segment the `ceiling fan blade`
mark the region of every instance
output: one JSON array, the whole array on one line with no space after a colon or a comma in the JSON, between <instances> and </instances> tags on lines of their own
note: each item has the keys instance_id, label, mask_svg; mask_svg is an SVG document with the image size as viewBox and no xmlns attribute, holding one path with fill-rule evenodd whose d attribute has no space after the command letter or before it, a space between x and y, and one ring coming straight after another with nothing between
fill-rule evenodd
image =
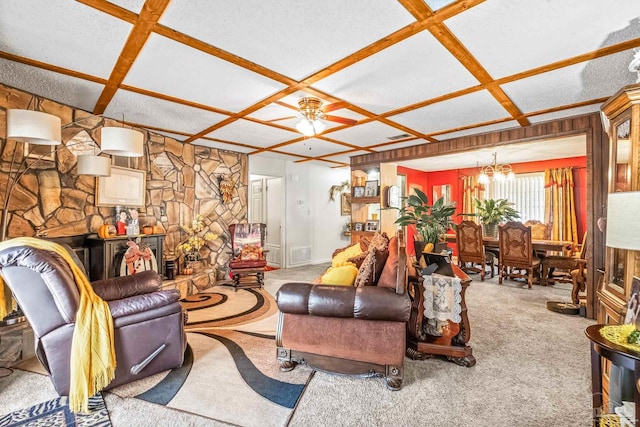
<instances>
[{"instance_id":1,"label":"ceiling fan blade","mask_svg":"<svg viewBox=\"0 0 640 427\"><path fill-rule=\"evenodd\" d=\"M265 121L268 122L270 122L268 123L279 121L291 119L296 118L296 116L290 116L288 117L284 117L268 120Z\"/></svg>"},{"instance_id":2,"label":"ceiling fan blade","mask_svg":"<svg viewBox=\"0 0 640 427\"><path fill-rule=\"evenodd\" d=\"M325 105L321 109L321 111L325 112L329 112L344 108L346 108L346 102L339 101L334 103Z\"/></svg>"},{"instance_id":3,"label":"ceiling fan blade","mask_svg":"<svg viewBox=\"0 0 640 427\"><path fill-rule=\"evenodd\" d=\"M341 117L329 115L324 115L324 119L330 121L339 123L347 125L355 125L357 122L357 120Z\"/></svg>"}]
</instances>

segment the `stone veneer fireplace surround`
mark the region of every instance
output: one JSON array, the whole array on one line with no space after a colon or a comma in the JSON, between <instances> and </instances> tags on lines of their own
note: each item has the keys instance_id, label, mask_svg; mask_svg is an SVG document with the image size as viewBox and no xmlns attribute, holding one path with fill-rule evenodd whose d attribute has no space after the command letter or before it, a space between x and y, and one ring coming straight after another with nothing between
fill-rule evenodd
<instances>
[{"instance_id":1,"label":"stone veneer fireplace surround","mask_svg":"<svg viewBox=\"0 0 640 427\"><path fill-rule=\"evenodd\" d=\"M226 266L228 254L228 224L247 219L247 203L248 162L245 154L192 145L143 129L138 129L145 135L145 154L142 158L130 160L129 167L146 171L146 205L140 210L140 224L161 225L165 232L165 255L173 256L176 246L187 236L182 232L181 224L189 224L195 215L202 214L207 229L221 236L202 248L202 255L211 266ZM77 157L64 147L57 151L55 161L43 161L20 180L10 201L8 237L32 236L39 232L51 237L64 237L95 233L102 224L115 224L114 207L95 207L95 178L77 175ZM5 85L0 84L0 196L4 197L8 166L15 149L22 156L22 144L6 139L6 109L26 109L34 96L39 100L31 105L39 105L40 110L60 117L63 124L79 122L62 130L63 145L82 132L90 136L95 142L99 142L99 129L104 126L125 126L123 123L91 114ZM236 187L231 200L225 204L221 199L216 175L227 175ZM123 160L116 158L116 165Z\"/></svg>"}]
</instances>

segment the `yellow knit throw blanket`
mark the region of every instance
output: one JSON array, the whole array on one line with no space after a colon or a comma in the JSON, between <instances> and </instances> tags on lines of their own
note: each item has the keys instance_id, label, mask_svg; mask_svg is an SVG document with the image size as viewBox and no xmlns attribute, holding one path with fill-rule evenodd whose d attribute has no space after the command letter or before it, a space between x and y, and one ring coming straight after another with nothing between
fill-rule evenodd
<instances>
[{"instance_id":1,"label":"yellow knit throw blanket","mask_svg":"<svg viewBox=\"0 0 640 427\"><path fill-rule=\"evenodd\" d=\"M0 251L9 248L20 246L26 246L38 249L51 251L61 256L68 264L73 274L80 295L80 299L72 341L70 367L70 382L69 405L72 412L88 412L88 399L108 385L115 376L116 360L114 345L113 320L107 303L95 294L85 274L76 264L65 248L56 243L32 237L21 237L5 241L0 243ZM0 275L0 290L5 287Z\"/></svg>"}]
</instances>

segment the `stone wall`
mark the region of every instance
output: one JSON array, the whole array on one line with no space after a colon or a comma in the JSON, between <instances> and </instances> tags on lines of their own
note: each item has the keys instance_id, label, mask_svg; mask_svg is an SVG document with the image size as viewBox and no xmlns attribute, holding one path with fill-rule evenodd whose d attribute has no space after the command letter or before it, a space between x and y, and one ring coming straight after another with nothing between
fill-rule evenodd
<instances>
[{"instance_id":1,"label":"stone wall","mask_svg":"<svg viewBox=\"0 0 640 427\"><path fill-rule=\"evenodd\" d=\"M5 201L5 191L12 158L19 164L25 160L23 143L6 140L6 109L37 109L60 117L63 125L62 138L63 145L56 150L54 161L26 159L26 164L32 167L18 182L10 199L8 237L31 236L42 233L50 237L78 235L96 232L101 225L115 223L115 207L96 207L95 202L96 177L78 175L76 169L78 149L90 150L100 145L100 128L104 126L124 126L120 122L94 115L0 84L0 200ZM175 247L187 237L181 229L181 224L189 224L196 214L202 215L208 231L212 231L221 237L209 243L200 251L210 264L224 266L228 258L229 243L228 224L245 220L247 216L247 192L248 172L247 155L239 153L182 143L171 138L143 129L137 129L145 135L145 156L137 159L114 157L113 164L146 171L146 208L140 208L140 224L160 225L166 232L165 254L175 254ZM223 203L216 175L230 176L234 186L231 202Z\"/></svg>"}]
</instances>

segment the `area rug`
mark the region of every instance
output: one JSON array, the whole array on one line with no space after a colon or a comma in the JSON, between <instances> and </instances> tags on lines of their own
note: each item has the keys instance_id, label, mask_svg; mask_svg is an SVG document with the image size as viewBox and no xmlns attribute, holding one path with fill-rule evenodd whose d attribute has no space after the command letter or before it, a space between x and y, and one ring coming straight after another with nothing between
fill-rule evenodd
<instances>
[{"instance_id":1,"label":"area rug","mask_svg":"<svg viewBox=\"0 0 640 427\"><path fill-rule=\"evenodd\" d=\"M121 397L132 397L210 418L242 426L282 426L287 424L298 401L314 371L303 367L287 373L280 373L276 360L275 331L277 323L277 309L273 296L263 289L234 289L222 287L215 287L187 298L182 302L190 314L187 329L188 347L184 365L180 368L110 390Z\"/></svg>"},{"instance_id":2,"label":"area rug","mask_svg":"<svg viewBox=\"0 0 640 427\"><path fill-rule=\"evenodd\" d=\"M61 397L10 413L0 418L0 427L16 427L20 426L29 427L51 426L82 427L109 427L111 424L105 404L102 396L99 394L89 399L89 407L90 413L84 414L71 412L68 405L68 397Z\"/></svg>"}]
</instances>

